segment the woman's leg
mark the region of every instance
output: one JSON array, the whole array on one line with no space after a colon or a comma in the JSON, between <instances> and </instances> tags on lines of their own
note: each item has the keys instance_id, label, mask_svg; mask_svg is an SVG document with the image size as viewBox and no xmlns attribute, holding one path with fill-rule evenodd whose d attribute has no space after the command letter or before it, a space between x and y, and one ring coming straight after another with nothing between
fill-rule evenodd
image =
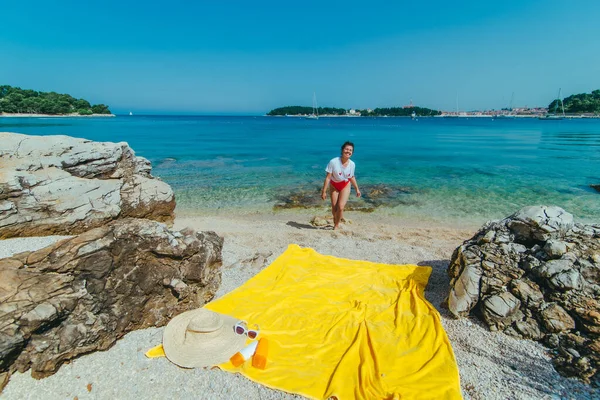
<instances>
[{"instance_id":1,"label":"woman's leg","mask_svg":"<svg viewBox=\"0 0 600 400\"><path fill-rule=\"evenodd\" d=\"M343 217L343 211L346 204L349 198L351 186L349 183L341 192L338 192L337 201L334 208L335 209L334 214L334 230L338 228L340 222Z\"/></svg>"},{"instance_id":2,"label":"woman's leg","mask_svg":"<svg viewBox=\"0 0 600 400\"><path fill-rule=\"evenodd\" d=\"M331 185L330 187L331 207L332 215L335 222L336 210L336 206L338 202L340 192L338 191Z\"/></svg>"}]
</instances>

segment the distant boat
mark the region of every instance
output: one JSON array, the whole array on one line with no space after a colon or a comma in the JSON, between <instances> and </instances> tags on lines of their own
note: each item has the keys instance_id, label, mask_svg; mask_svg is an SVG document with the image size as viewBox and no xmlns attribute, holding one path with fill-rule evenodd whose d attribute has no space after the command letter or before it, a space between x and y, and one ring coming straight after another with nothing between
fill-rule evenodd
<instances>
[{"instance_id":1,"label":"distant boat","mask_svg":"<svg viewBox=\"0 0 600 400\"><path fill-rule=\"evenodd\" d=\"M313 93L313 97L312 114L309 115L305 118L310 119L319 119L317 102L316 97L316 93Z\"/></svg>"},{"instance_id":2,"label":"distant boat","mask_svg":"<svg viewBox=\"0 0 600 400\"><path fill-rule=\"evenodd\" d=\"M553 114L547 114L543 116L538 117L538 119L543 120L560 120L565 119L566 115L565 117L564 104L561 95L561 90L559 87L558 97L557 97L555 105ZM562 115L558 114L557 115L557 111L559 100L561 105L562 111Z\"/></svg>"},{"instance_id":3,"label":"distant boat","mask_svg":"<svg viewBox=\"0 0 600 400\"><path fill-rule=\"evenodd\" d=\"M414 110L411 115L411 118L414 119L416 118L416 114Z\"/></svg>"},{"instance_id":4,"label":"distant boat","mask_svg":"<svg viewBox=\"0 0 600 400\"><path fill-rule=\"evenodd\" d=\"M134 114L130 111L129 114L131 116Z\"/></svg>"},{"instance_id":5,"label":"distant boat","mask_svg":"<svg viewBox=\"0 0 600 400\"><path fill-rule=\"evenodd\" d=\"M458 100L459 100L458 92L457 91L456 100L456 113L454 114L446 114L441 116L441 117L446 118L458 118L459 116L459 104Z\"/></svg>"},{"instance_id":6,"label":"distant boat","mask_svg":"<svg viewBox=\"0 0 600 400\"><path fill-rule=\"evenodd\" d=\"M538 117L539 120L561 120L565 119L565 117L560 115L555 115L549 114L547 115Z\"/></svg>"},{"instance_id":7,"label":"distant boat","mask_svg":"<svg viewBox=\"0 0 600 400\"><path fill-rule=\"evenodd\" d=\"M511 98L507 111L508 109L508 114L500 114L495 117L497 118L503 118L501 119L510 118L515 118L516 116L513 112L514 92L512 92Z\"/></svg>"}]
</instances>

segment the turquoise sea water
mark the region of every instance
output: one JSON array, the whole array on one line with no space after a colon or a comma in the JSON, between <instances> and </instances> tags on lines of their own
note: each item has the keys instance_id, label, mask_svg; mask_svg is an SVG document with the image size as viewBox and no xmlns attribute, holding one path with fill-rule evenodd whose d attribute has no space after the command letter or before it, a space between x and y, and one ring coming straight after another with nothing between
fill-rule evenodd
<instances>
[{"instance_id":1,"label":"turquoise sea water","mask_svg":"<svg viewBox=\"0 0 600 400\"><path fill-rule=\"evenodd\" d=\"M325 175L324 169L328 161L339 154L341 144L347 140L355 142L356 177L362 189L381 183L398 194L374 211L379 214L447 222L456 221L478 222L504 217L523 206L536 204L557 205L572 213L581 222L600 222L600 194L588 186L600 183L600 120L576 120L544 121L525 119L510 120L421 118L414 120L403 118L323 118L316 120L293 118L248 117L148 116L120 116L115 118L0 118L0 131L42 135L62 134L99 141L127 141L138 155L148 158L153 164L153 173L171 185L176 193L179 211L192 214L197 212L269 210L289 194L298 192L317 197ZM356 205L369 204L354 198L350 199Z\"/></svg>"}]
</instances>

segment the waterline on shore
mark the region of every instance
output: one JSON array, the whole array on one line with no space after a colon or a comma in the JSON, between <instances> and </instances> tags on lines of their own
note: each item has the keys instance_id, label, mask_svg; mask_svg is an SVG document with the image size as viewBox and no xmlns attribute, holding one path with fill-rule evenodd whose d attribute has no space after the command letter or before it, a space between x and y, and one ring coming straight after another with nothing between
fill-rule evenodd
<instances>
[{"instance_id":1,"label":"waterline on shore","mask_svg":"<svg viewBox=\"0 0 600 400\"><path fill-rule=\"evenodd\" d=\"M426 189L413 193L399 195L397 199L392 199L386 203L371 204L363 199L357 199L352 192L345 214L350 215L371 215L404 220L428 221L437 224L453 226L465 224L470 225L480 225L487 221L505 218L525 206L540 205L557 206L574 215L576 221L582 223L597 223L600 211L598 207L598 194L582 189L577 193L560 193L550 190L536 190L524 188L515 193L502 190L496 191L492 190L486 191L467 188L459 192L446 187L435 189ZM281 194L281 190L248 187L244 188L197 188L181 191L175 190L178 211L187 215L212 215L233 213L237 215L281 213L288 209L279 207L284 203L276 197ZM300 207L290 208L291 212L314 214L329 213L329 199L322 201L315 185L313 200L306 208ZM352 210L357 209L374 209L370 213ZM289 195L297 193L292 189L285 192Z\"/></svg>"},{"instance_id":2,"label":"waterline on shore","mask_svg":"<svg viewBox=\"0 0 600 400\"><path fill-rule=\"evenodd\" d=\"M75 118L83 117L81 118L104 117L117 117L113 114L99 114L81 115L77 113L56 115L54 114L39 114L17 113L0 113L0 117L13 118L72 118L77 117Z\"/></svg>"}]
</instances>

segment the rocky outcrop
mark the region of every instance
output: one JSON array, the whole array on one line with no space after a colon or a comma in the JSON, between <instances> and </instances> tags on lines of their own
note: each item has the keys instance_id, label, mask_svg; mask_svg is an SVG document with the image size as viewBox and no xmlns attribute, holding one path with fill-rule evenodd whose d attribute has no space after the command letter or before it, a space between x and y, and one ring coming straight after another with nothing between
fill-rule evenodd
<instances>
[{"instance_id":1,"label":"rocky outcrop","mask_svg":"<svg viewBox=\"0 0 600 400\"><path fill-rule=\"evenodd\" d=\"M504 220L487 223L469 240L455 250L448 271L451 278L451 289L448 299L448 307L451 313L458 317L474 314L481 318L491 330L499 330L514 336L542 341L554 351L556 369L569 376L576 376L588 382L599 374L600 362L600 225L584 225L574 223L572 215L557 207L534 206L525 208Z\"/></svg>"},{"instance_id":2,"label":"rocky outcrop","mask_svg":"<svg viewBox=\"0 0 600 400\"><path fill-rule=\"evenodd\" d=\"M103 143L63 136L33 136L0 132L0 239L18 236L40 236L58 234L76 234L102 225L112 220L129 217L146 218L168 223L173 223L175 203L174 195L169 185L152 177L150 162L142 157L136 157L132 149L125 143Z\"/></svg>"},{"instance_id":3,"label":"rocky outcrop","mask_svg":"<svg viewBox=\"0 0 600 400\"><path fill-rule=\"evenodd\" d=\"M8 371L25 371L31 368L33 377L41 377L54 373L62 363L81 354L106 349L128 332L136 329L164 325L178 313L201 306L213 297L221 281L221 255L223 240L212 232L196 233L192 231L172 232L162 223L141 219L121 219L35 252L22 253L0 261L0 377Z\"/></svg>"}]
</instances>

